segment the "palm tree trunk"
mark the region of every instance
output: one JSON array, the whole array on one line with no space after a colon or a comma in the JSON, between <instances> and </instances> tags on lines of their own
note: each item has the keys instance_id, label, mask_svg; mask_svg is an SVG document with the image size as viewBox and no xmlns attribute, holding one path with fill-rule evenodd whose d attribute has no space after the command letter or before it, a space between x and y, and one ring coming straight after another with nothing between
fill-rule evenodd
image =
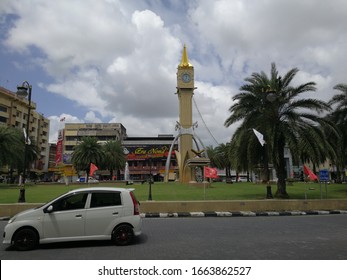
<instances>
[{"instance_id":1,"label":"palm tree trunk","mask_svg":"<svg viewBox=\"0 0 347 280\"><path fill-rule=\"evenodd\" d=\"M289 196L286 190L286 167L284 155L284 151L285 143L283 138L281 138L278 142L277 146L278 150L277 152L278 154L278 162L276 168L276 172L278 179L277 186L277 190L275 196L275 197L280 198L289 198ZM276 162L275 160L272 162Z\"/></svg>"}]
</instances>

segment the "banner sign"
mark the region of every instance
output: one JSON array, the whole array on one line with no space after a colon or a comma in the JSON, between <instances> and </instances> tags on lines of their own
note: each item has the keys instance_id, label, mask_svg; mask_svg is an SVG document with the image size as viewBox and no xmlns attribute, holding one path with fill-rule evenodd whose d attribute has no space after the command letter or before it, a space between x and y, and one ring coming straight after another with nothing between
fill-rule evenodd
<instances>
[{"instance_id":1,"label":"banner sign","mask_svg":"<svg viewBox=\"0 0 347 280\"><path fill-rule=\"evenodd\" d=\"M56 165L63 161L63 146L64 130L62 129L58 131L58 138L56 148L56 156L55 161Z\"/></svg>"},{"instance_id":2,"label":"banner sign","mask_svg":"<svg viewBox=\"0 0 347 280\"><path fill-rule=\"evenodd\" d=\"M163 159L167 159L170 148L170 145L138 145L136 146L125 146L124 149L125 153L127 156L127 160L145 160L150 158ZM173 150L171 157L174 158L175 154Z\"/></svg>"}]
</instances>

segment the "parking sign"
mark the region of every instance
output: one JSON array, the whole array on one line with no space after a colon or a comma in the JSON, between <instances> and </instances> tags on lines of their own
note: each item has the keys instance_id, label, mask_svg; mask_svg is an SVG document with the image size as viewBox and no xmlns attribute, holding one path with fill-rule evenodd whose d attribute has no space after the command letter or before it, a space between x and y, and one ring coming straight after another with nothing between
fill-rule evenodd
<instances>
[{"instance_id":1,"label":"parking sign","mask_svg":"<svg viewBox=\"0 0 347 280\"><path fill-rule=\"evenodd\" d=\"M325 182L329 181L329 171L326 169L322 169L324 170L320 170L319 173L319 180L322 181L327 181Z\"/></svg>"}]
</instances>

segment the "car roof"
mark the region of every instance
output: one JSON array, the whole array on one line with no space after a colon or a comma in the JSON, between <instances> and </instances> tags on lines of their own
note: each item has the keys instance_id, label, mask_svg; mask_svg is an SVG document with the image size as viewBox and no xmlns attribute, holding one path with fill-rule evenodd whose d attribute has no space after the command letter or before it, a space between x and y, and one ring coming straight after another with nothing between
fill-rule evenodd
<instances>
[{"instance_id":1,"label":"car roof","mask_svg":"<svg viewBox=\"0 0 347 280\"><path fill-rule=\"evenodd\" d=\"M127 191L129 192L135 190L132 188L130 189L124 188L108 187L99 186L95 187L91 187L79 188L69 191L69 193L83 192L97 191L115 191L122 192Z\"/></svg>"}]
</instances>

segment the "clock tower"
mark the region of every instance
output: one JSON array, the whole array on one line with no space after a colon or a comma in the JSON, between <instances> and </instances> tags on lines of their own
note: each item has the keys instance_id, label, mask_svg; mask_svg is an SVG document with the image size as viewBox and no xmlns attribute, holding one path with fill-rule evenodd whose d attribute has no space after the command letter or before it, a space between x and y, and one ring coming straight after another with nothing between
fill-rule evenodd
<instances>
[{"instance_id":1,"label":"clock tower","mask_svg":"<svg viewBox=\"0 0 347 280\"><path fill-rule=\"evenodd\" d=\"M181 61L177 69L177 92L179 103L179 120L176 126L177 135L173 141L168 154L165 167L165 172L164 181L169 182L169 170L172 151L175 143L179 140L178 144L179 146L177 151L175 151L179 173L179 181L182 183L196 184L202 182L204 178L204 166L207 166L210 162L202 142L193 130L197 127L197 122L193 123L192 105L194 90L194 66L189 61L185 44L184 46ZM201 151L198 142L204 148ZM197 149L193 149L193 141Z\"/></svg>"},{"instance_id":2,"label":"clock tower","mask_svg":"<svg viewBox=\"0 0 347 280\"><path fill-rule=\"evenodd\" d=\"M193 127L192 106L194 90L194 69L193 65L189 62L188 57L186 46L184 45L181 62L178 66L177 73L177 92L179 103L179 123L181 132L181 136L179 140L179 153L176 153L178 163L179 173L179 182L187 183L193 180L192 176L191 168L187 167L186 164L188 160L194 157L192 150L193 138L193 132L192 134Z\"/></svg>"}]
</instances>

